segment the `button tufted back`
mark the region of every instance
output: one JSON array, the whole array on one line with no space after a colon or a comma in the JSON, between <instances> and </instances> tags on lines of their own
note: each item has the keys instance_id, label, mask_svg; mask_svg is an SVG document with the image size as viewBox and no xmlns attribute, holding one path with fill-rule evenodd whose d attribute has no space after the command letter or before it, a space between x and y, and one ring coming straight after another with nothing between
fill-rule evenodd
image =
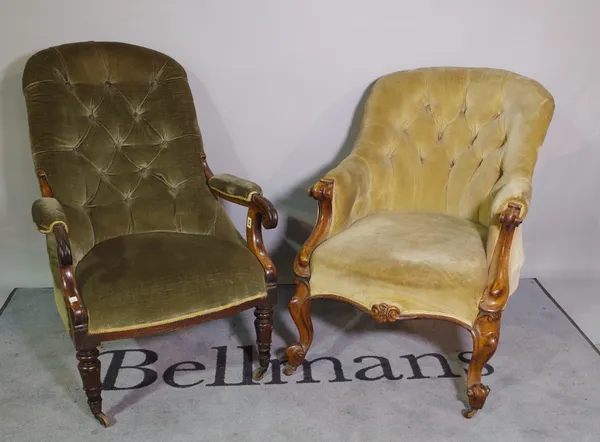
<instances>
[{"instance_id":1,"label":"button tufted back","mask_svg":"<svg viewBox=\"0 0 600 442\"><path fill-rule=\"evenodd\" d=\"M45 171L54 194L65 210L75 259L79 260L95 244L115 236L153 231L169 231L223 235L234 239L240 237L206 184L201 158L203 147L192 97L185 70L174 60L156 51L128 44L85 42L52 47L37 53L28 60L23 74L23 87L28 112L32 153L36 169Z\"/></svg>"},{"instance_id":2,"label":"button tufted back","mask_svg":"<svg viewBox=\"0 0 600 442\"><path fill-rule=\"evenodd\" d=\"M444 212L489 225L491 202L498 189L511 178L520 177L530 179L537 157L537 151L544 139L555 106L552 97L538 82L506 71L478 68L427 68L410 71L398 72L380 78L376 83L368 100L357 144L352 154L369 164L372 192L367 211L373 213L381 210L400 209Z\"/></svg>"}]
</instances>

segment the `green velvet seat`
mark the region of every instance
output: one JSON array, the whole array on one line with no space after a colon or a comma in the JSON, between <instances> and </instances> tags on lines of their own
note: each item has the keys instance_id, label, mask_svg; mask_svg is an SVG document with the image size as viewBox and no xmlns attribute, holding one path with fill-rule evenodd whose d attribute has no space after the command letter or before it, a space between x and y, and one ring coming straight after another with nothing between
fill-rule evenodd
<instances>
[{"instance_id":1,"label":"green velvet seat","mask_svg":"<svg viewBox=\"0 0 600 442\"><path fill-rule=\"evenodd\" d=\"M23 73L23 87L28 115L32 155L43 197L33 203L32 216L39 231L45 234L58 311L77 349L78 366L92 414L105 426L109 421L102 411L99 352L97 348L101 341L153 334L181 328L255 307L259 364L253 376L259 380L268 367L276 290L276 271L262 241L261 227L275 228L278 214L256 183L227 174L214 175L208 166L185 69L172 58L147 48L116 42L83 42L43 49L28 60ZM247 207L246 240L242 239L220 203L222 198Z\"/></svg>"},{"instance_id":2,"label":"green velvet seat","mask_svg":"<svg viewBox=\"0 0 600 442\"><path fill-rule=\"evenodd\" d=\"M83 299L89 311L89 334L115 332L164 325L229 308L248 301L266 296L266 285L260 263L244 244L210 235L202 235L167 232L155 232L121 236L99 243L78 263L76 276Z\"/></svg>"}]
</instances>

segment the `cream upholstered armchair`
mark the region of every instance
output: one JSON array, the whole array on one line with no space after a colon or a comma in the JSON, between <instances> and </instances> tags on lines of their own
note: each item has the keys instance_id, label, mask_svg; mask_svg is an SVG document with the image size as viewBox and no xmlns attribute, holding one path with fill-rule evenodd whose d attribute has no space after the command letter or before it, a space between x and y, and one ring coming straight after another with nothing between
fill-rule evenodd
<instances>
[{"instance_id":1,"label":"cream upholstered armchair","mask_svg":"<svg viewBox=\"0 0 600 442\"><path fill-rule=\"evenodd\" d=\"M103 341L151 335L178 329L255 307L259 364L252 376L259 380L268 368L276 291L276 270L263 244L261 227L275 228L278 214L257 184L226 174L214 175L207 164L191 91L184 68L172 58L147 48L116 42L86 42L63 45L43 50L29 58L22 77L29 122L31 147L42 195L33 205L32 216L39 231L46 234L57 307L77 351L78 367L92 414L105 426L110 423L102 410L100 367L98 345ZM223 209L220 198L248 207L245 240L241 237Z\"/></svg>"},{"instance_id":2,"label":"cream upholstered armchair","mask_svg":"<svg viewBox=\"0 0 600 442\"><path fill-rule=\"evenodd\" d=\"M414 318L437 318L454 322L470 331L473 337L474 349L467 376L469 408L462 413L471 418L484 404L490 389L481 383L482 368L494 353L498 344L501 316L509 297L517 287L523 256L520 224L527 214L534 166L554 110L553 98L541 85L530 79L502 70L474 68L428 68L390 74L377 81L367 102L359 135L352 153L310 189L309 194L319 202L319 214L316 226L297 256L294 265L297 289L288 307L300 333L299 342L287 348L288 365L285 374L291 374L303 361L313 339L309 302L315 298L332 298L352 304L382 322Z\"/></svg>"}]
</instances>

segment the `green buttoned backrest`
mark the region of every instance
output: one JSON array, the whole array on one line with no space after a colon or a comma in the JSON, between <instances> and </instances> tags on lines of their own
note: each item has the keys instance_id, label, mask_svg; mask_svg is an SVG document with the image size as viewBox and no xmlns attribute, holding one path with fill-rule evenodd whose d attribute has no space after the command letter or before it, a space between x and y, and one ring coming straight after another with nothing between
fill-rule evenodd
<instances>
[{"instance_id":1,"label":"green buttoned backrest","mask_svg":"<svg viewBox=\"0 0 600 442\"><path fill-rule=\"evenodd\" d=\"M116 236L155 231L165 231L217 235L238 239L239 235L206 183L201 157L203 147L192 96L185 71L180 64L163 54L143 47L113 42L83 42L54 47L38 52L29 59L24 70L23 85L29 121L31 147L36 170L44 170L55 197L62 205L66 215L74 258L77 263L96 243Z\"/></svg>"}]
</instances>

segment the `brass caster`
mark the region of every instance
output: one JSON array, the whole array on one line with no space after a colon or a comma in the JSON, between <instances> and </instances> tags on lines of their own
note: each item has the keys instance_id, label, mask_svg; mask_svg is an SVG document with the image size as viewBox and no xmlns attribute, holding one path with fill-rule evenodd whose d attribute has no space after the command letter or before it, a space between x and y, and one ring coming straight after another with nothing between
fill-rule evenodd
<instances>
[{"instance_id":1,"label":"brass caster","mask_svg":"<svg viewBox=\"0 0 600 442\"><path fill-rule=\"evenodd\" d=\"M467 418L468 419L472 418L478 411L478 409L470 408L466 409L463 409L462 412L463 417Z\"/></svg>"},{"instance_id":2,"label":"brass caster","mask_svg":"<svg viewBox=\"0 0 600 442\"><path fill-rule=\"evenodd\" d=\"M104 427L106 427L110 426L110 422L106 415L103 413L102 412L94 414L94 416L99 423Z\"/></svg>"},{"instance_id":3,"label":"brass caster","mask_svg":"<svg viewBox=\"0 0 600 442\"><path fill-rule=\"evenodd\" d=\"M295 367L291 365L289 364L290 363L286 364L283 370L283 372L286 376L290 376L295 372L297 367Z\"/></svg>"},{"instance_id":4,"label":"brass caster","mask_svg":"<svg viewBox=\"0 0 600 442\"><path fill-rule=\"evenodd\" d=\"M263 377L267 370L267 368L259 367L258 367L253 371L252 375L252 379L255 381L259 381L262 380Z\"/></svg>"}]
</instances>

